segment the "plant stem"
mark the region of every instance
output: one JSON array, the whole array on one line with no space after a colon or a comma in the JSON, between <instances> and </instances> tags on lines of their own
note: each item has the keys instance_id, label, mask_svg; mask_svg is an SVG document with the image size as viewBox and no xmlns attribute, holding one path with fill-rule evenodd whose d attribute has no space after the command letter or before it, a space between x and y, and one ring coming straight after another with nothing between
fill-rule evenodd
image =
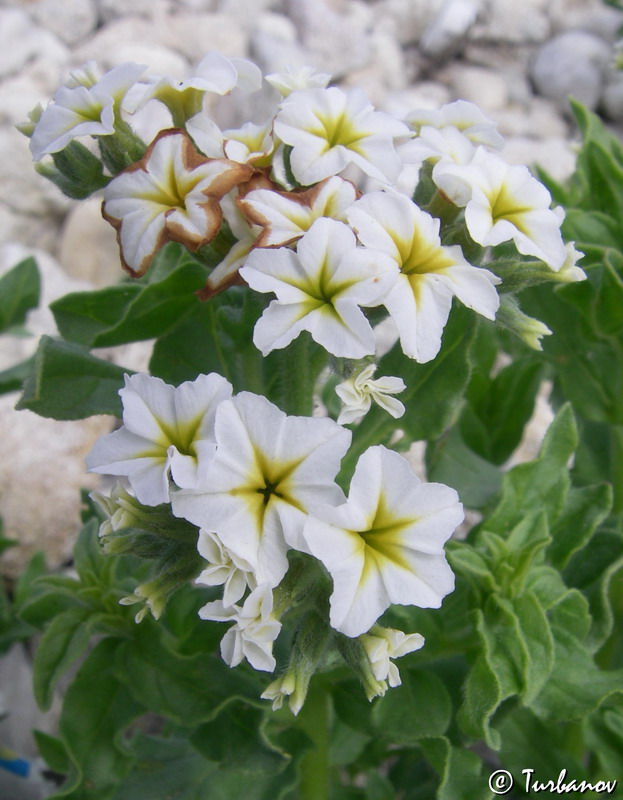
<instances>
[{"instance_id":1,"label":"plant stem","mask_svg":"<svg viewBox=\"0 0 623 800\"><path fill-rule=\"evenodd\" d=\"M329 795L329 731L331 707L330 702L330 694L326 686L316 677L310 687L305 703L298 718L298 724L312 741L314 746L302 759L300 775L300 800L327 800Z\"/></svg>"}]
</instances>

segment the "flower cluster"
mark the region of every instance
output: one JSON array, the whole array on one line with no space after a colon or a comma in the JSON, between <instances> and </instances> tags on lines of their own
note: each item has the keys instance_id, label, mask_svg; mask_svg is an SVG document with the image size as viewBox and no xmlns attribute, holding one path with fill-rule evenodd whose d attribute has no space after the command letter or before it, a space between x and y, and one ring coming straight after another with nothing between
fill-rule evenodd
<instances>
[{"instance_id":1,"label":"flower cluster","mask_svg":"<svg viewBox=\"0 0 623 800\"><path fill-rule=\"evenodd\" d=\"M306 610L326 601L327 578L321 563L331 577L330 618L317 623L350 638L360 637L374 673L384 672L394 686L400 681L396 667L379 667L379 659L401 655L424 643L420 636L408 635L409 645L394 646L382 657L369 632L391 603L435 609L454 587L454 576L445 558L444 545L464 516L456 491L443 485L422 483L402 456L381 446L373 446L360 456L347 499L334 479L351 442L351 432L329 419L287 415L263 397L246 391L233 396L228 382L214 373L173 387L154 377L138 374L127 378L121 393L124 410L122 427L98 441L86 460L91 471L126 477L137 499L118 488L109 498L97 498L110 519L103 524L101 535L107 537L124 525L150 525L148 508L170 501L173 515L197 526L197 548L204 561L196 583L223 587L222 599L205 604L199 615L204 619L234 623L221 642L222 657L233 667L245 658L258 670L273 671L277 665L271 649L281 630L280 618L304 600ZM142 586L126 603L144 601L149 610L163 610ZM302 554L297 569L292 570L292 554ZM299 654L299 669L313 672Z\"/></svg>"},{"instance_id":2,"label":"flower cluster","mask_svg":"<svg viewBox=\"0 0 623 800\"><path fill-rule=\"evenodd\" d=\"M225 223L236 239L209 278L201 297L208 298L239 281L275 297L256 326L254 341L263 354L285 347L305 330L332 355L355 360L374 355L377 343L365 309L383 306L394 323L404 353L422 364L436 357L454 298L491 321L499 308L500 279L491 250L502 243L535 260L520 265L525 272L546 266L552 280L583 279L582 271L568 260L570 251L561 238L562 208L551 208L550 193L524 166L509 166L498 153L503 141L493 124L473 104L458 100L434 111L414 110L401 120L374 109L360 90L327 86L331 76L307 68L265 77L281 96L263 124L246 123L237 129L220 130L207 111L209 96L259 89L263 78L253 63L209 52L186 80L147 75L143 66L125 63L101 78L92 63L76 71L45 110L38 109L21 129L30 134L34 159L58 152L77 136L92 135L103 148L106 138L126 140L133 123L138 131L141 114L149 101L159 102L170 112L172 128L160 132L137 160L109 179L104 190L103 214L117 229L123 266L135 278L147 270L156 252L169 240L179 241L194 252L213 241Z\"/></svg>"},{"instance_id":3,"label":"flower cluster","mask_svg":"<svg viewBox=\"0 0 623 800\"><path fill-rule=\"evenodd\" d=\"M191 251L208 276L198 298L205 301L236 286L269 297L255 319L253 341L258 357L286 348L305 331L344 380L335 389L344 406L336 419L287 415L262 395L234 390L227 380L214 372L174 387L146 374L125 377L122 427L97 443L86 460L90 470L121 477L134 494L120 487L98 501L110 519L101 528L105 548L118 553L138 541L148 557L157 557L152 532L169 536L171 552L182 554L175 580L165 571L122 602L145 604L137 616L160 615L180 576L224 591L200 610L201 619L232 623L221 644L222 657L233 667L246 659L254 669L271 672L278 666L272 648L287 619L297 620L288 665L263 694L277 709L286 698L294 713L301 709L310 679L333 648L356 670L370 699L401 683L393 659L422 647L422 636L380 626L378 619L394 604L436 609L455 584L443 546L464 517L457 493L445 485L420 482L403 456L381 445L361 447L347 497L336 480L353 433L342 426L357 422L375 403L396 419L406 408L394 395L408 388L401 377L375 376L379 343L378 321L389 319L398 352L420 364L434 360L455 300L482 317L508 328L536 349L548 328L521 312L513 291L545 280L582 281L581 254L561 237L562 210L554 207L548 190L523 166L508 166L499 153L503 137L475 106L460 100L433 111L415 110L401 120L373 108L361 90L330 85L331 76L306 68L265 76L275 91L272 109L263 121L222 130L210 116L210 97L260 89L263 77L253 63L209 52L185 81L147 74L144 66L124 63L102 77L92 63L74 72L46 109L36 108L20 129L30 137L32 154L42 173L76 198L102 189L102 214L116 228L122 264L132 278L144 276L163 244L173 240ZM150 129L144 114L154 102L167 110L170 121L163 131ZM183 554L182 539L192 537L192 557ZM76 140L88 136L98 145L89 149Z\"/></svg>"}]
</instances>

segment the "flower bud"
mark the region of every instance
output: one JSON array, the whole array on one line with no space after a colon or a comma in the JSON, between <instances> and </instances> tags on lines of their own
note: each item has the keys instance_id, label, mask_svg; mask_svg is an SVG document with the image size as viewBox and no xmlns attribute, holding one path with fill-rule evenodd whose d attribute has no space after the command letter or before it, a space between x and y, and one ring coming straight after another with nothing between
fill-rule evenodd
<instances>
[{"instance_id":1,"label":"flower bud","mask_svg":"<svg viewBox=\"0 0 623 800\"><path fill-rule=\"evenodd\" d=\"M542 350L541 339L544 335L551 335L551 331L544 323L527 315L520 309L516 300L510 296L506 295L501 298L500 306L496 316L496 323L502 327L509 330L524 341L531 349Z\"/></svg>"}]
</instances>

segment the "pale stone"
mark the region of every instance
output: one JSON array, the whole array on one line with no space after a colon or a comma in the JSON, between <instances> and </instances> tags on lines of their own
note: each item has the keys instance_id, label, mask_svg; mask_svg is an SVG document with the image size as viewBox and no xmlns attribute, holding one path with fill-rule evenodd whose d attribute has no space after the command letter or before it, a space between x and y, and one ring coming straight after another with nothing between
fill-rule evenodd
<instances>
[{"instance_id":1,"label":"pale stone","mask_svg":"<svg viewBox=\"0 0 623 800\"><path fill-rule=\"evenodd\" d=\"M7 76L18 71L30 60L34 58L45 58L53 62L65 63L68 59L68 52L66 48L54 34L33 25L29 17L19 9L13 8L0 9L0 78Z\"/></svg>"},{"instance_id":2,"label":"pale stone","mask_svg":"<svg viewBox=\"0 0 623 800\"><path fill-rule=\"evenodd\" d=\"M243 24L247 26L255 26L255 21L258 14L274 10L278 10L281 5L280 0L218 0L216 7L217 12L230 15L239 20Z\"/></svg>"},{"instance_id":3,"label":"pale stone","mask_svg":"<svg viewBox=\"0 0 623 800\"><path fill-rule=\"evenodd\" d=\"M373 6L378 18L390 20L393 24L396 35L399 43L404 45L418 42L426 29L432 22L441 10L445 0L381 0Z\"/></svg>"},{"instance_id":4,"label":"pale stone","mask_svg":"<svg viewBox=\"0 0 623 800\"><path fill-rule=\"evenodd\" d=\"M59 224L57 218L51 215L41 216L34 216L24 213L20 213L8 207L5 203L0 201L0 242L16 241L28 246L34 247L53 252L58 245L59 231Z\"/></svg>"},{"instance_id":5,"label":"pale stone","mask_svg":"<svg viewBox=\"0 0 623 800\"><path fill-rule=\"evenodd\" d=\"M563 182L569 178L574 172L577 154L571 144L566 139L557 139L537 140L526 137L517 137L507 140L502 154L505 160L512 164L524 164L530 167L539 166L556 180Z\"/></svg>"},{"instance_id":6,"label":"pale stone","mask_svg":"<svg viewBox=\"0 0 623 800\"><path fill-rule=\"evenodd\" d=\"M555 33L572 30L581 30L595 34L613 43L620 37L618 32L623 22L623 13L617 9L605 6L603 0L550 0L547 10L552 22L552 27Z\"/></svg>"},{"instance_id":7,"label":"pale stone","mask_svg":"<svg viewBox=\"0 0 623 800\"><path fill-rule=\"evenodd\" d=\"M119 249L113 227L103 219L101 212L101 198L91 197L75 206L66 218L61 233L58 257L62 267L71 277L88 281L97 287L104 287L118 282L124 274L120 264Z\"/></svg>"},{"instance_id":8,"label":"pale stone","mask_svg":"<svg viewBox=\"0 0 623 800\"><path fill-rule=\"evenodd\" d=\"M39 215L64 212L72 202L63 195L57 187L35 172L28 144L28 139L12 127L0 128L0 184L2 188L2 200L12 209L19 212Z\"/></svg>"},{"instance_id":9,"label":"pale stone","mask_svg":"<svg viewBox=\"0 0 623 800\"><path fill-rule=\"evenodd\" d=\"M162 39L162 43L177 50L188 58L191 62L198 61L210 50L216 50L229 57L248 57L249 36L237 19L225 14L203 14L178 14L162 19L163 37L168 29L168 36Z\"/></svg>"},{"instance_id":10,"label":"pale stone","mask_svg":"<svg viewBox=\"0 0 623 800\"><path fill-rule=\"evenodd\" d=\"M443 84L431 81L423 81L406 90L390 92L387 95L383 104L383 110L398 118L404 118L412 111L423 109L438 109L452 100L450 90Z\"/></svg>"},{"instance_id":11,"label":"pale stone","mask_svg":"<svg viewBox=\"0 0 623 800\"><path fill-rule=\"evenodd\" d=\"M128 62L133 62L147 65L149 73L170 77L182 81L189 73L189 63L187 59L170 48L146 42L121 45L111 60L111 67Z\"/></svg>"},{"instance_id":12,"label":"pale stone","mask_svg":"<svg viewBox=\"0 0 623 800\"><path fill-rule=\"evenodd\" d=\"M372 53L370 39L367 28L370 18L366 8L361 4L352 3L346 7L346 13L339 13L328 6L324 0L289 0L287 7L290 15L296 26L303 44L325 71L339 78L354 70L362 68L369 64Z\"/></svg>"},{"instance_id":13,"label":"pale stone","mask_svg":"<svg viewBox=\"0 0 623 800\"><path fill-rule=\"evenodd\" d=\"M450 79L450 85L456 97L474 103L486 111L495 111L505 108L508 102L508 88L505 78L497 72L483 67L473 66L457 61L448 68Z\"/></svg>"},{"instance_id":14,"label":"pale stone","mask_svg":"<svg viewBox=\"0 0 623 800\"><path fill-rule=\"evenodd\" d=\"M559 109L551 102L543 98L536 98L532 100L528 107L521 105L514 105L495 113L495 120L498 124L501 133L505 136L527 136L541 139L556 138L566 138L569 134L569 128Z\"/></svg>"},{"instance_id":15,"label":"pale stone","mask_svg":"<svg viewBox=\"0 0 623 800\"><path fill-rule=\"evenodd\" d=\"M132 0L132 3L125 0L98 0L98 7L101 20L106 23L116 20L124 16L139 16L151 19L159 17L172 12L173 8L173 4L171 0ZM205 0L201 0L201 7L196 10L206 10L206 4Z\"/></svg>"},{"instance_id":16,"label":"pale stone","mask_svg":"<svg viewBox=\"0 0 623 800\"><path fill-rule=\"evenodd\" d=\"M407 69L403 52L388 26L380 22L372 32L370 38L372 53L370 64L362 70L357 70L350 73L342 84L346 86L358 86L364 89L373 104L377 107L383 103L387 91L400 90L407 87Z\"/></svg>"},{"instance_id":17,"label":"pale stone","mask_svg":"<svg viewBox=\"0 0 623 800\"><path fill-rule=\"evenodd\" d=\"M97 27L97 11L94 0L38 0L32 7L31 14L34 20L43 27L55 34L63 41L70 45L77 43L86 37Z\"/></svg>"},{"instance_id":18,"label":"pale stone","mask_svg":"<svg viewBox=\"0 0 623 800\"><path fill-rule=\"evenodd\" d=\"M427 27L420 40L420 48L425 55L436 60L447 58L457 53L463 45L470 30L476 21L481 9L481 0L446 0L440 11Z\"/></svg>"},{"instance_id":19,"label":"pale stone","mask_svg":"<svg viewBox=\"0 0 623 800\"><path fill-rule=\"evenodd\" d=\"M250 53L251 57L264 73L283 72L289 67L313 66L317 68L321 68L320 60L310 53L299 41L296 27L292 21L282 14L272 13L267 12L259 16L250 40Z\"/></svg>"},{"instance_id":20,"label":"pale stone","mask_svg":"<svg viewBox=\"0 0 623 800\"><path fill-rule=\"evenodd\" d=\"M533 44L544 42L550 34L551 28L550 21L543 5L539 2L527 2L515 3L508 0L493 0L481 22L475 26L471 32L471 37L474 41L501 42L509 42L514 44L529 43Z\"/></svg>"},{"instance_id":21,"label":"pale stone","mask_svg":"<svg viewBox=\"0 0 623 800\"><path fill-rule=\"evenodd\" d=\"M572 31L556 36L541 48L531 66L530 75L539 94L554 100L564 109L568 110L568 96L573 96L591 109L596 107L600 97L605 69L611 57L611 50L607 43L592 34L579 31Z\"/></svg>"},{"instance_id":22,"label":"pale stone","mask_svg":"<svg viewBox=\"0 0 623 800\"><path fill-rule=\"evenodd\" d=\"M230 57L246 57L248 49L248 36L235 19L223 14L197 14L182 13L174 15L166 15L150 21L142 18L129 16L113 21L77 48L74 55L79 64L93 59L108 69L119 61L119 51L128 53L128 47L141 46L147 43L176 51L191 62L197 62L210 50L217 50Z\"/></svg>"}]
</instances>

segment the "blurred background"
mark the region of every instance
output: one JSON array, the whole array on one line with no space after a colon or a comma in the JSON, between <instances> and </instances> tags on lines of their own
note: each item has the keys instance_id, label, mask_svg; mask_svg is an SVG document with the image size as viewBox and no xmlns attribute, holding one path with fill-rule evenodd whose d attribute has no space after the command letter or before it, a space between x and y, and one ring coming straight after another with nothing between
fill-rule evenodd
<instances>
[{"instance_id":1,"label":"blurred background","mask_svg":"<svg viewBox=\"0 0 623 800\"><path fill-rule=\"evenodd\" d=\"M543 166L555 179L564 180L573 170L578 132L570 116L567 97L571 94L598 113L616 130L623 129L623 74L614 67L623 12L600 0L269 0L0 0L0 273L34 253L43 278L43 308L30 314L27 327L33 336L4 337L0 343L0 371L33 353L38 334L55 332L46 304L69 291L109 285L122 277L113 230L101 219L99 198L77 203L69 200L34 171L26 139L14 128L38 102L45 105L72 68L94 59L104 71L129 60L147 64L151 73L183 78L209 49L254 60L265 74L307 64L333 74L336 85L363 87L377 108L400 116L415 108L436 108L459 97L477 104L498 126L508 143L503 154L509 162ZM79 525L80 487L95 487L94 476L85 476L83 458L95 439L110 428L110 418L94 418L79 422L57 422L14 410L16 394L0 396L0 439L4 456L0 461L0 516L4 522L4 535L21 543L3 556L1 574L16 576L35 551L44 550L51 569L66 563ZM37 717L31 695L28 656L17 647L0 664L0 711L11 711L11 727L0 722L0 743L26 756L35 756L29 728L49 724ZM227 128L247 120L262 122L274 90L267 87L256 95L219 99L212 108L216 122ZM24 780L4 786L8 773L0 772L0 799L46 796L43 784L28 789ZM139 343L105 355L135 370L145 366L148 348ZM546 402L538 407L533 435L537 441L549 419Z\"/></svg>"}]
</instances>

